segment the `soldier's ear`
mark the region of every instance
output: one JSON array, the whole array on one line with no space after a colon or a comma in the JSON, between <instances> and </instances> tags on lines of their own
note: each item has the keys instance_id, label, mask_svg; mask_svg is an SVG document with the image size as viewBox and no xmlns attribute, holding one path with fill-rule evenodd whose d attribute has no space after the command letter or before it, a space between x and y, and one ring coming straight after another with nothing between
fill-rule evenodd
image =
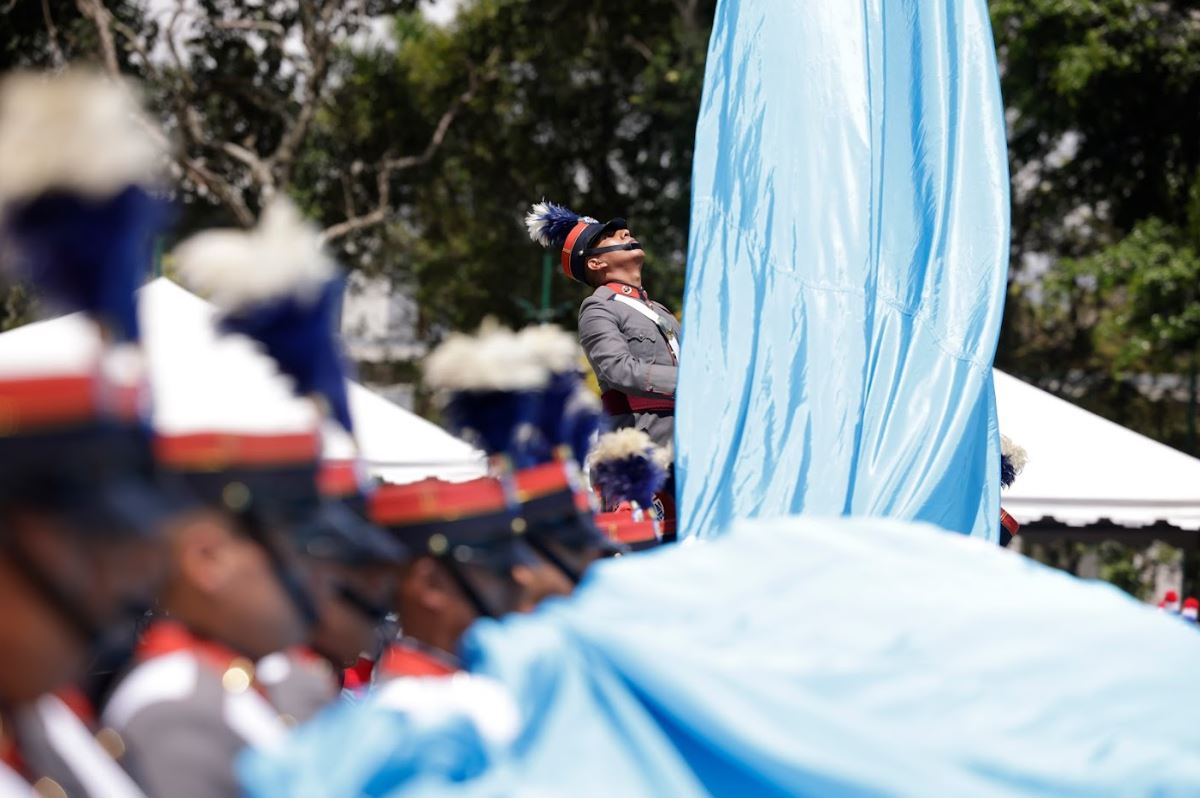
<instances>
[{"instance_id":1,"label":"soldier's ear","mask_svg":"<svg viewBox=\"0 0 1200 798\"><path fill-rule=\"evenodd\" d=\"M602 272L606 268L606 264L601 258L589 258L586 263L586 266L590 274L594 275Z\"/></svg>"},{"instance_id":2,"label":"soldier's ear","mask_svg":"<svg viewBox=\"0 0 1200 798\"><path fill-rule=\"evenodd\" d=\"M220 519L209 514L204 514L193 519L176 537L174 542L176 567L185 580L206 593L216 592L223 588L230 574L236 572L233 562L238 555L231 544L233 540L229 526Z\"/></svg>"}]
</instances>

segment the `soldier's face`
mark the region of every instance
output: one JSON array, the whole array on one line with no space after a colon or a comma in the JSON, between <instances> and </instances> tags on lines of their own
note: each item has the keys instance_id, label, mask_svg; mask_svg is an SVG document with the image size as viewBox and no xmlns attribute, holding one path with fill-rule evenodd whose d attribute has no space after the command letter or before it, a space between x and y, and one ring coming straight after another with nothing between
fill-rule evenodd
<instances>
[{"instance_id":1,"label":"soldier's face","mask_svg":"<svg viewBox=\"0 0 1200 798\"><path fill-rule=\"evenodd\" d=\"M605 253L589 260L588 264L589 268L604 269L609 277L616 279L627 279L636 275L638 281L640 281L641 269L644 263L644 251L639 250L621 250ZM629 244L638 240L628 228L621 228L595 241L592 245L592 249Z\"/></svg>"},{"instance_id":2,"label":"soldier's face","mask_svg":"<svg viewBox=\"0 0 1200 798\"><path fill-rule=\"evenodd\" d=\"M422 557L402 567L396 607L404 634L447 651L455 652L460 636L480 616L474 604L452 575L447 565L433 558ZM459 563L460 573L480 599L499 616L516 610L523 591L513 580L483 567Z\"/></svg>"},{"instance_id":3,"label":"soldier's face","mask_svg":"<svg viewBox=\"0 0 1200 798\"><path fill-rule=\"evenodd\" d=\"M0 678L0 699L25 700L80 676L90 656L86 634L68 618L67 611L75 614L77 621L100 633L117 622L130 620L130 610L148 607L161 582L165 567L165 546L158 540L106 536L72 530L49 514L22 511L5 518L6 533L27 562L17 563L6 557L0 573L0 602L8 616L0 637L0 657L7 663ZM72 609L66 611L36 585L35 579L45 580Z\"/></svg>"},{"instance_id":4,"label":"soldier's face","mask_svg":"<svg viewBox=\"0 0 1200 798\"><path fill-rule=\"evenodd\" d=\"M302 614L281 580L267 551L263 545L238 531L230 518L221 513L208 512L198 515L175 535L174 565L178 574L171 589L168 609L182 621L257 659L270 653L304 642L308 632ZM271 538L281 557L295 557L282 539ZM304 572L296 562L288 564L300 576Z\"/></svg>"}]
</instances>

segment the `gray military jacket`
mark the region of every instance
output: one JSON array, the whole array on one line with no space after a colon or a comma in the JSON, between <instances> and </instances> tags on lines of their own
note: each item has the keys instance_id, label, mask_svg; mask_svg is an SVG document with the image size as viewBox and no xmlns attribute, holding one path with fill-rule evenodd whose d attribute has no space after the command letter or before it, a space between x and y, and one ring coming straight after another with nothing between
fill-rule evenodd
<instances>
[{"instance_id":1,"label":"gray military jacket","mask_svg":"<svg viewBox=\"0 0 1200 798\"><path fill-rule=\"evenodd\" d=\"M678 365L669 343L666 330L672 332L678 341L681 326L667 308L655 301L644 302L661 320L661 327L639 311L616 299L618 293L606 285L597 288L581 305L579 317L579 337L581 345L598 379L606 407L615 427L634 427L647 432L657 445L669 447L673 444L674 415L673 402L676 388ZM622 294L636 300L643 298L635 287L619 286ZM642 407L646 400L650 400L651 408Z\"/></svg>"},{"instance_id":2,"label":"gray military jacket","mask_svg":"<svg viewBox=\"0 0 1200 798\"><path fill-rule=\"evenodd\" d=\"M110 751L101 746L91 732L63 701L52 695L46 695L31 704L18 708L12 715L13 732L27 770L35 781L35 788L16 793L26 796L64 794L73 798L146 798L144 793L113 758L113 754L124 754L121 750ZM14 794L0 787L0 797ZM113 735L111 729L102 734ZM116 737L116 746L122 745Z\"/></svg>"},{"instance_id":3,"label":"gray military jacket","mask_svg":"<svg viewBox=\"0 0 1200 798\"><path fill-rule=\"evenodd\" d=\"M304 723L339 699L341 692L338 675L328 661L315 655L304 657L297 651L273 653L259 661L256 668L256 675L260 683L265 689L272 706L287 720L297 723Z\"/></svg>"},{"instance_id":4,"label":"gray military jacket","mask_svg":"<svg viewBox=\"0 0 1200 798\"><path fill-rule=\"evenodd\" d=\"M149 796L177 798L219 798L242 794L233 768L236 757L246 747L269 749L281 743L288 730L275 709L252 687L250 679L233 667L222 673L191 651L182 650L149 659L135 666L117 686L102 712L101 721L120 735L127 750L122 762Z\"/></svg>"}]
</instances>

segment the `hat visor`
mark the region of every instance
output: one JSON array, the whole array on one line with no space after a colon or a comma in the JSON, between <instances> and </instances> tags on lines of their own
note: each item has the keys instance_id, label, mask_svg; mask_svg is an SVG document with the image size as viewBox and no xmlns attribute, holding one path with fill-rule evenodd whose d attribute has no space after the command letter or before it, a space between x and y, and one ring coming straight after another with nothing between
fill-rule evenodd
<instances>
[{"instance_id":1,"label":"hat visor","mask_svg":"<svg viewBox=\"0 0 1200 798\"><path fill-rule=\"evenodd\" d=\"M614 541L597 527L591 515L583 513L578 513L552 521L546 521L532 525L528 534L557 542L561 545L579 551L597 551L603 556L627 553L630 549L624 544Z\"/></svg>"},{"instance_id":2,"label":"hat visor","mask_svg":"<svg viewBox=\"0 0 1200 798\"><path fill-rule=\"evenodd\" d=\"M524 542L518 538L510 536L491 540L456 545L452 543L448 554L449 558L461 563L479 566L505 575L514 568L521 566L533 566L540 563L536 553Z\"/></svg>"},{"instance_id":3,"label":"hat visor","mask_svg":"<svg viewBox=\"0 0 1200 798\"><path fill-rule=\"evenodd\" d=\"M64 499L64 504L70 507L63 512L73 528L90 534L120 538L152 538L160 536L171 519L196 507L196 503L187 493L171 482L127 476L122 478L109 479L93 485L88 490Z\"/></svg>"},{"instance_id":4,"label":"hat visor","mask_svg":"<svg viewBox=\"0 0 1200 798\"><path fill-rule=\"evenodd\" d=\"M295 539L301 552L316 559L333 560L350 566L369 565L395 565L409 560L409 551L400 541L360 516L342 502L327 500L321 502L312 516L295 529Z\"/></svg>"}]
</instances>

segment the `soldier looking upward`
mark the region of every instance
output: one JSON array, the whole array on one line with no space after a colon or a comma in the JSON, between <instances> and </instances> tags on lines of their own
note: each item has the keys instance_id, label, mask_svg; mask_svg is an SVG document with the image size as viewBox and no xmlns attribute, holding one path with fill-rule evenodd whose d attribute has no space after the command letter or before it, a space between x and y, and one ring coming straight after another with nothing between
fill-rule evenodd
<instances>
[{"instance_id":1,"label":"soldier looking upward","mask_svg":"<svg viewBox=\"0 0 1200 798\"><path fill-rule=\"evenodd\" d=\"M645 431L658 446L671 447L673 440L675 396L678 369L680 324L666 307L650 298L642 283L643 250L624 218L616 218L604 223L545 201L534 205L525 218L531 239L560 254L561 266L567 277L595 288L579 308L579 340L600 384L603 405L615 428L632 427Z\"/></svg>"}]
</instances>

